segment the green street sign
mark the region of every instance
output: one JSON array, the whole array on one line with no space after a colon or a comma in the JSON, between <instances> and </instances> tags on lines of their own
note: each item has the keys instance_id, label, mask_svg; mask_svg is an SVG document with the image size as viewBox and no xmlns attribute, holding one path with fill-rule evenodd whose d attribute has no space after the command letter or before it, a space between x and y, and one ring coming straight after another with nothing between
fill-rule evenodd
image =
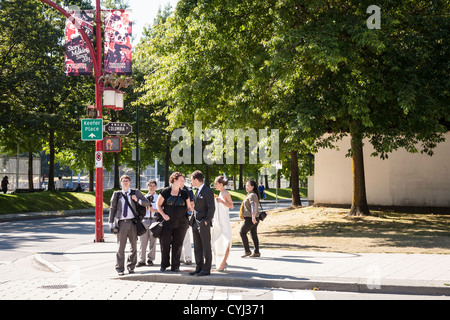
<instances>
[{"instance_id":1,"label":"green street sign","mask_svg":"<svg viewBox=\"0 0 450 320\"><path fill-rule=\"evenodd\" d=\"M84 141L90 141L103 140L103 119L82 119L81 122L81 139Z\"/></svg>"}]
</instances>

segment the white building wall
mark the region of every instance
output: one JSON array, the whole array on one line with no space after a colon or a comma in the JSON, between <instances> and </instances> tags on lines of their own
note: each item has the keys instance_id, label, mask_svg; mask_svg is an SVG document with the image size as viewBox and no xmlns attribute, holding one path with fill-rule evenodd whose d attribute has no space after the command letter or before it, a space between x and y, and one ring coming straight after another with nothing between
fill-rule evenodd
<instances>
[{"instance_id":1,"label":"white building wall","mask_svg":"<svg viewBox=\"0 0 450 320\"><path fill-rule=\"evenodd\" d=\"M437 146L432 157L420 153L412 154L400 149L390 154L388 159L384 160L377 157L369 157L374 150L369 142L365 140L364 153L364 159L367 199L369 205L400 206L450 207L450 133L447 133L445 141ZM322 204L351 204L352 194L352 171L351 158L346 158L345 155L350 147L350 137L348 136L337 144L340 149L320 149L315 156L314 202Z\"/></svg>"}]
</instances>

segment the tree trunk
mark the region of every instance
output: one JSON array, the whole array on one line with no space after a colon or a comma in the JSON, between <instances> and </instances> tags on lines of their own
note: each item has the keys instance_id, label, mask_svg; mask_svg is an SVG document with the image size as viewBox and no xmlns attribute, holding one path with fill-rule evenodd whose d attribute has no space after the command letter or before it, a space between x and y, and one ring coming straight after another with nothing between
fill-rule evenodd
<instances>
[{"instance_id":1,"label":"tree trunk","mask_svg":"<svg viewBox=\"0 0 450 320\"><path fill-rule=\"evenodd\" d=\"M239 188L237 189L241 190L244 189L243 174L243 164L239 164Z\"/></svg>"},{"instance_id":2,"label":"tree trunk","mask_svg":"<svg viewBox=\"0 0 450 320\"><path fill-rule=\"evenodd\" d=\"M168 187L169 185L169 176L170 178L169 171L171 155L170 149L171 135L168 134L166 138L166 144L165 163L165 187Z\"/></svg>"},{"instance_id":3,"label":"tree trunk","mask_svg":"<svg viewBox=\"0 0 450 320\"><path fill-rule=\"evenodd\" d=\"M205 164L205 184L208 186L210 186L210 169L208 164Z\"/></svg>"},{"instance_id":4,"label":"tree trunk","mask_svg":"<svg viewBox=\"0 0 450 320\"><path fill-rule=\"evenodd\" d=\"M32 152L28 152L28 180L29 190L34 190L33 179L33 156Z\"/></svg>"},{"instance_id":5,"label":"tree trunk","mask_svg":"<svg viewBox=\"0 0 450 320\"><path fill-rule=\"evenodd\" d=\"M89 189L87 189L91 192L95 191L94 190L94 181L95 171L97 170L93 169L90 169L89 172Z\"/></svg>"},{"instance_id":6,"label":"tree trunk","mask_svg":"<svg viewBox=\"0 0 450 320\"><path fill-rule=\"evenodd\" d=\"M48 184L48 190L51 191L55 191L54 178L54 170L55 150L55 146L54 135L55 131L52 127L49 130L49 163Z\"/></svg>"},{"instance_id":7,"label":"tree trunk","mask_svg":"<svg viewBox=\"0 0 450 320\"><path fill-rule=\"evenodd\" d=\"M292 206L301 206L301 201L299 191L299 174L298 159L298 155L296 150L292 150L290 151L291 157L291 178L290 178L292 190Z\"/></svg>"},{"instance_id":8,"label":"tree trunk","mask_svg":"<svg viewBox=\"0 0 450 320\"><path fill-rule=\"evenodd\" d=\"M370 212L367 203L365 183L364 162L363 159L363 150L362 135L353 133L351 137L352 161L352 172L353 186L352 205L349 214L351 216L355 216L370 215Z\"/></svg>"}]
</instances>

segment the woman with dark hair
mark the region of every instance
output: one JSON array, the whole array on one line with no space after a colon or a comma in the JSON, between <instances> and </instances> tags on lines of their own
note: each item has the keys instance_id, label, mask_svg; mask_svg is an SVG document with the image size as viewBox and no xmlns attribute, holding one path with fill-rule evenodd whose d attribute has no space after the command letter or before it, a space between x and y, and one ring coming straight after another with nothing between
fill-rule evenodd
<instances>
[{"instance_id":1,"label":"woman with dark hair","mask_svg":"<svg viewBox=\"0 0 450 320\"><path fill-rule=\"evenodd\" d=\"M260 257L259 246L259 241L257 233L257 228L259 221L259 214L258 210L259 202L259 198L258 187L256 182L252 180L246 182L246 190L248 194L242 203L241 208L241 218L243 218L244 222L240 231L240 234L245 251L244 255L241 257ZM251 252L247 235L248 232L250 232L254 246L254 253Z\"/></svg>"},{"instance_id":2,"label":"woman with dark hair","mask_svg":"<svg viewBox=\"0 0 450 320\"><path fill-rule=\"evenodd\" d=\"M160 192L157 203L157 209L164 220L160 238L161 254L161 271L165 271L167 267L171 266L171 271L179 272L180 262L182 247L186 232L189 226L187 214L187 210L190 206L190 200L187 192L183 189L185 181L185 177L180 172L174 172L170 177L169 181L171 185ZM170 263L170 251L172 247L172 263Z\"/></svg>"}]
</instances>

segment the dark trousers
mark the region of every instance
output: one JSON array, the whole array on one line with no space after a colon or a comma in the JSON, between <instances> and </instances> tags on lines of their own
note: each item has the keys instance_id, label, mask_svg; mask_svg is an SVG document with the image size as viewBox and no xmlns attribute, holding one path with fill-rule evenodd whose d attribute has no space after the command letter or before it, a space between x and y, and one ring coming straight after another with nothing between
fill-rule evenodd
<instances>
[{"instance_id":1,"label":"dark trousers","mask_svg":"<svg viewBox=\"0 0 450 320\"><path fill-rule=\"evenodd\" d=\"M161 258L161 268L166 268L170 266L172 270L178 269L180 266L180 261L183 243L186 233L188 226L187 224L181 226L173 227L169 225L164 225L162 229L160 238ZM170 251L172 248L172 263L170 263Z\"/></svg>"},{"instance_id":2,"label":"dark trousers","mask_svg":"<svg viewBox=\"0 0 450 320\"><path fill-rule=\"evenodd\" d=\"M244 223L241 228L240 233L240 234L244 248L246 252L250 252L249 239L248 241L247 233L250 231L253 242L255 249L254 253L259 253L259 240L257 234L257 227L259 223L259 219L257 217L257 223L253 225L252 218L250 217L245 217L244 219Z\"/></svg>"},{"instance_id":3,"label":"dark trousers","mask_svg":"<svg viewBox=\"0 0 450 320\"><path fill-rule=\"evenodd\" d=\"M211 229L210 224L206 225L202 222L197 223L197 221L195 221L192 226L194 245L194 252L196 263L196 271L199 272L201 271L210 272L212 263L211 238Z\"/></svg>"}]
</instances>

